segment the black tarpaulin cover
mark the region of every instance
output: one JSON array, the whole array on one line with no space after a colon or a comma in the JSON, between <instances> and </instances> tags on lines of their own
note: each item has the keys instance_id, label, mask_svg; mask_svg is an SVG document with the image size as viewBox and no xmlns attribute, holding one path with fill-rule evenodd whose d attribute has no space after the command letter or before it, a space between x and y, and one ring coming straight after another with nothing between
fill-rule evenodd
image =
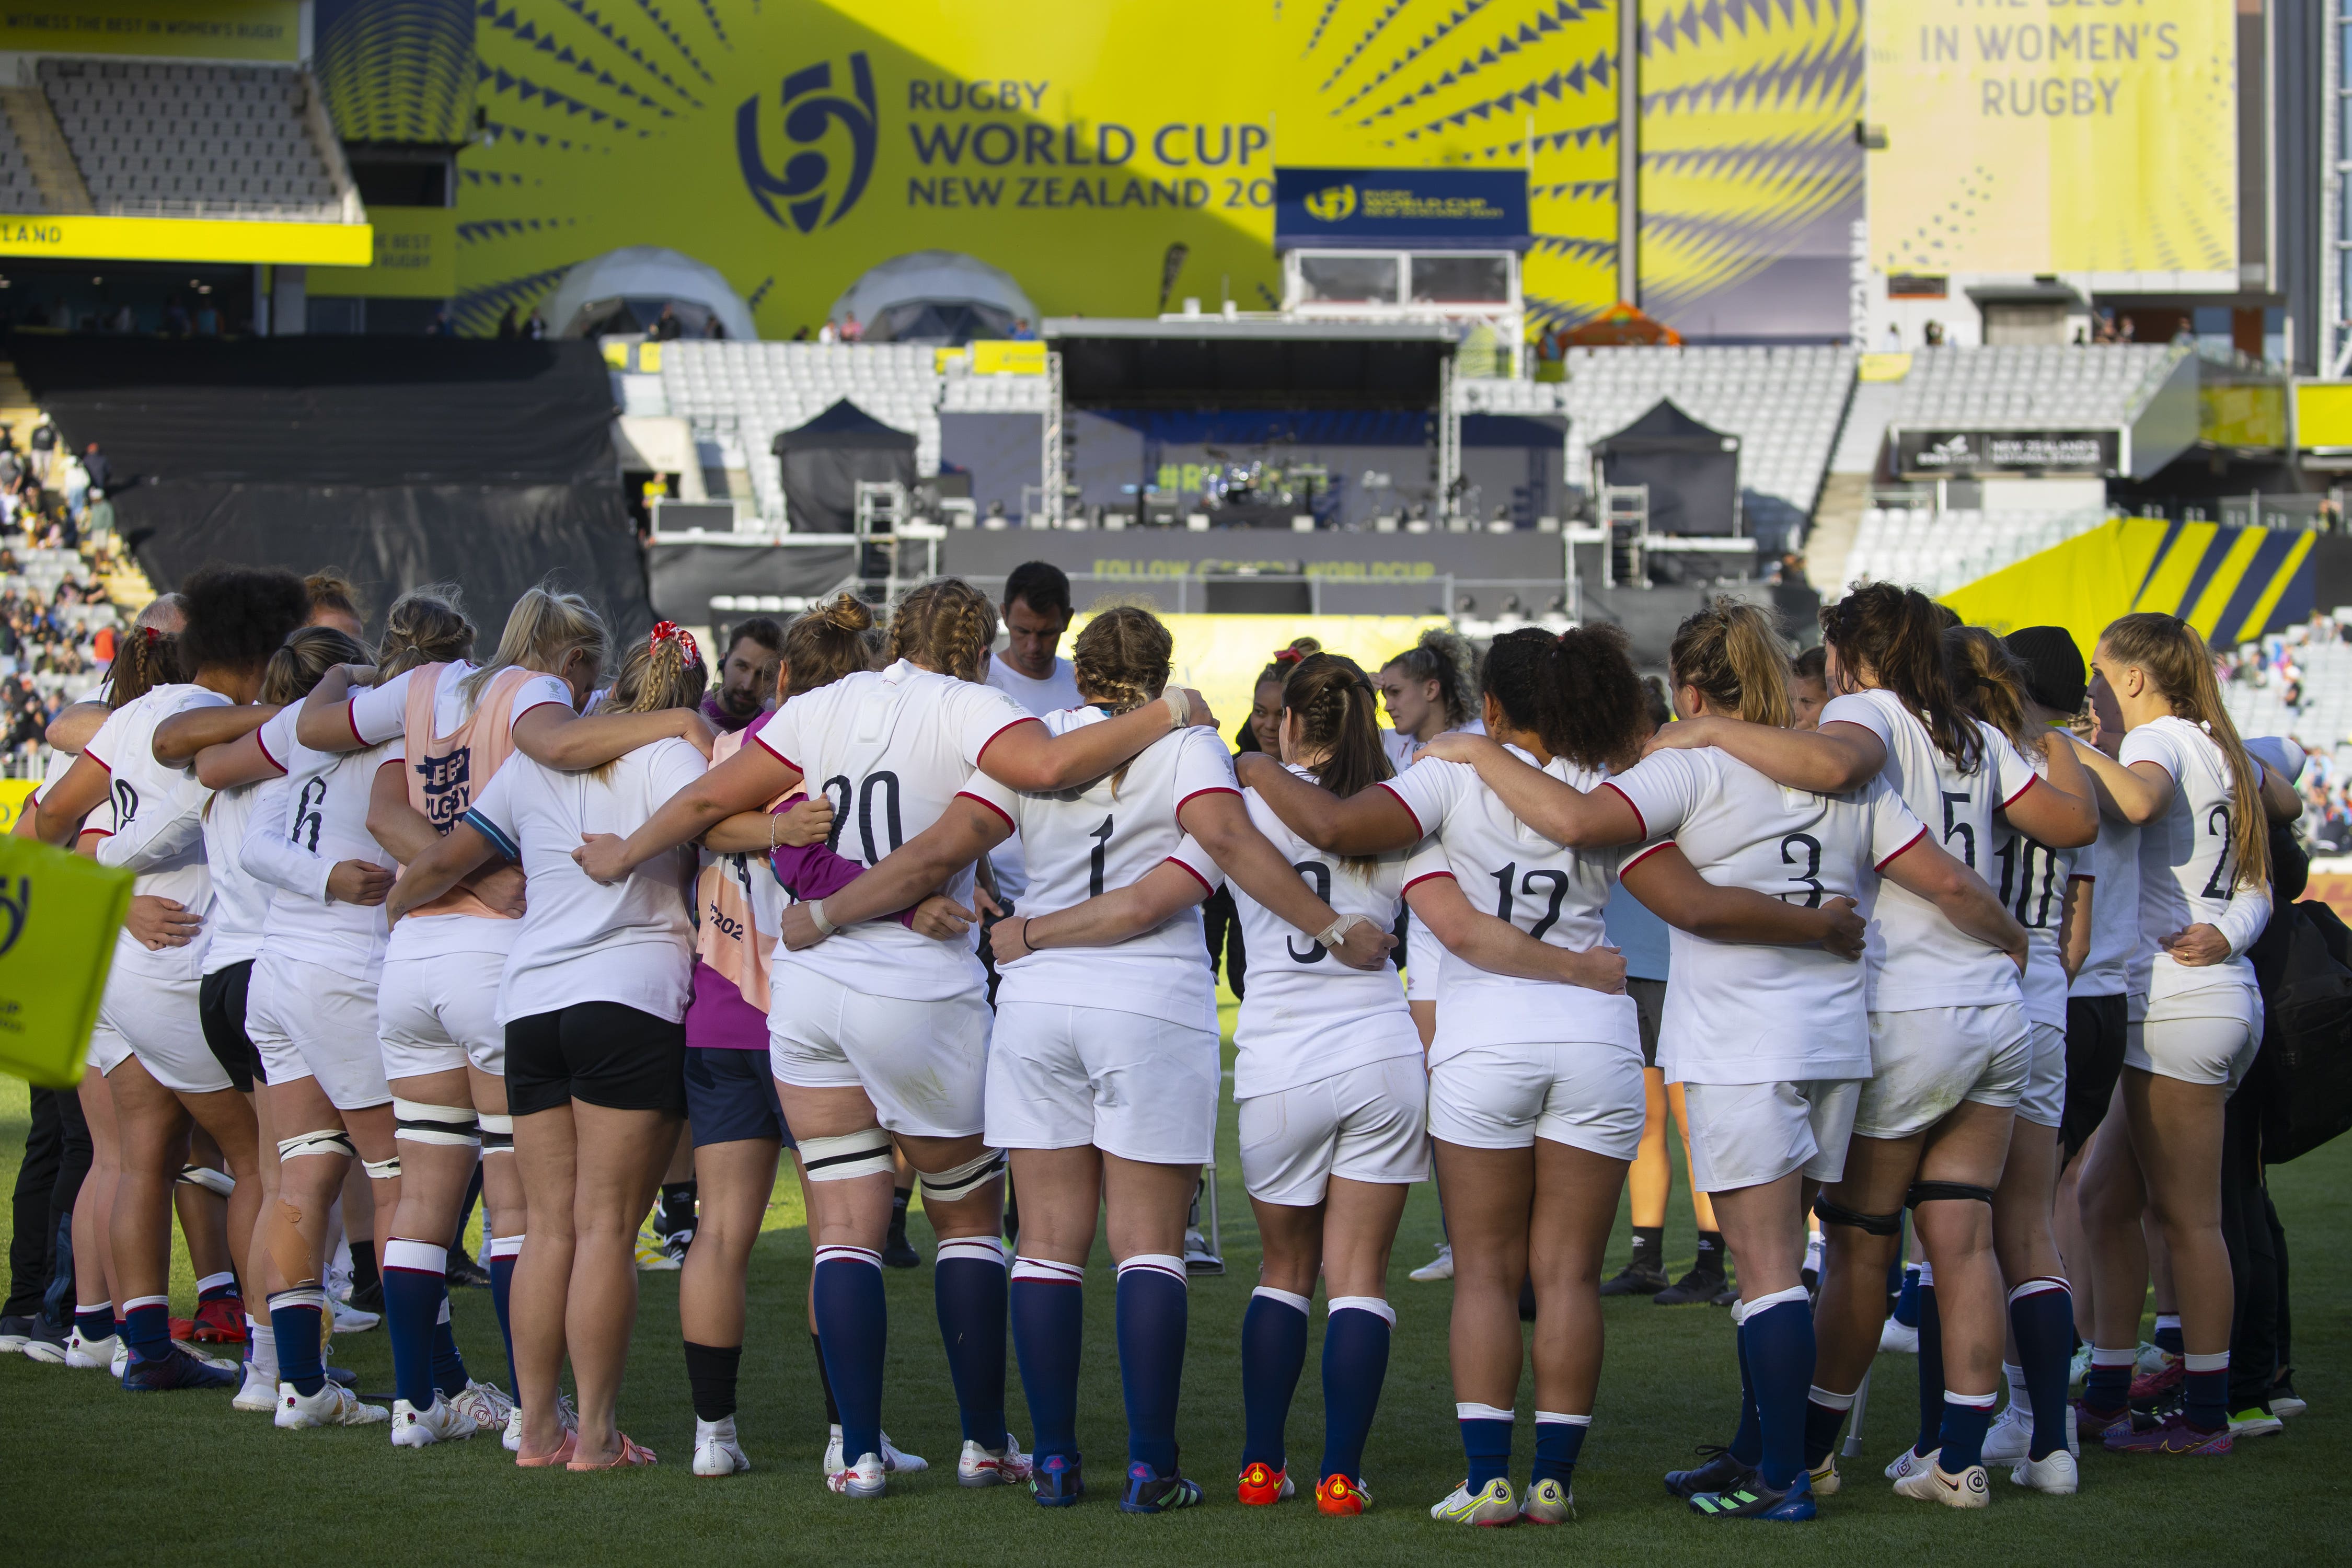
<instances>
[{"instance_id":1,"label":"black tarpaulin cover","mask_svg":"<svg viewBox=\"0 0 2352 1568\"><path fill-rule=\"evenodd\" d=\"M912 487L917 476L915 437L875 419L845 398L801 426L778 433L772 447L780 460L789 529L794 532L854 532L856 483L894 481Z\"/></svg>"},{"instance_id":2,"label":"black tarpaulin cover","mask_svg":"<svg viewBox=\"0 0 2352 1568\"><path fill-rule=\"evenodd\" d=\"M1734 534L1738 521L1738 438L1701 424L1668 399L1664 399L1622 430L1591 444L1609 486L1649 486L1649 530L1664 534L1719 536Z\"/></svg>"},{"instance_id":3,"label":"black tarpaulin cover","mask_svg":"<svg viewBox=\"0 0 2352 1568\"><path fill-rule=\"evenodd\" d=\"M119 481L249 480L278 484L549 483L614 472L611 379L594 343L582 341L507 342L432 338L299 337L190 342L18 332L8 342L17 373L76 451L95 439L110 456Z\"/></svg>"},{"instance_id":4,"label":"black tarpaulin cover","mask_svg":"<svg viewBox=\"0 0 2352 1568\"><path fill-rule=\"evenodd\" d=\"M214 560L283 565L304 573L330 563L345 569L367 603L371 636L381 630L383 612L402 590L426 583L453 582L463 589L465 610L478 629L477 657L488 657L517 596L551 575L556 586L583 594L606 616L616 640L640 637L653 623L641 556L616 480L604 482L530 486L437 485L347 487L194 482L136 487L117 501L118 527L135 543L142 563L160 586L174 585L197 566Z\"/></svg>"}]
</instances>

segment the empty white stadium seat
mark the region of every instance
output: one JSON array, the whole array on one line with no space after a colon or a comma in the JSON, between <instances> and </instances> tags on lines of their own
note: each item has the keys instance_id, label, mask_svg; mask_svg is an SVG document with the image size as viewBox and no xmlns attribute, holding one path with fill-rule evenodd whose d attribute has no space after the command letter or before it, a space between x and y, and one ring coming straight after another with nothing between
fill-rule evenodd
<instances>
[{"instance_id":1,"label":"empty white stadium seat","mask_svg":"<svg viewBox=\"0 0 2352 1568\"><path fill-rule=\"evenodd\" d=\"M38 77L98 211L184 216L198 215L323 222L341 221L344 212L324 154L312 142L303 118L304 85L293 68L45 59L39 63Z\"/></svg>"}]
</instances>

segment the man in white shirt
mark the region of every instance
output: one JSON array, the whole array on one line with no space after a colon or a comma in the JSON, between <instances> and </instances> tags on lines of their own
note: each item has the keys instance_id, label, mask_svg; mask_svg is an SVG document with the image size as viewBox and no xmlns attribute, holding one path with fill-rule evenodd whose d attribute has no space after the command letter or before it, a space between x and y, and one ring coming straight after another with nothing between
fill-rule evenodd
<instances>
[{"instance_id":1,"label":"man in white shirt","mask_svg":"<svg viewBox=\"0 0 2352 1568\"><path fill-rule=\"evenodd\" d=\"M1068 578L1062 570L1046 562L1032 561L1018 565L1007 579L1001 608L1008 637L1007 647L989 660L985 682L1011 696L1027 711L1037 717L1082 706L1072 662L1056 655L1073 616ZM1028 883L1018 834L998 846L990 858L999 901L1009 914Z\"/></svg>"}]
</instances>

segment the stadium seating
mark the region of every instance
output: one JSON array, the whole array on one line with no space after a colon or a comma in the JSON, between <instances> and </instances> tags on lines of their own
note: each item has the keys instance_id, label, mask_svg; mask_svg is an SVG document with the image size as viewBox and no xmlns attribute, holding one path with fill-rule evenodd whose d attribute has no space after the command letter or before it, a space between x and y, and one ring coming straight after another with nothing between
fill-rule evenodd
<instances>
[{"instance_id":1,"label":"stadium seating","mask_svg":"<svg viewBox=\"0 0 2352 1568\"><path fill-rule=\"evenodd\" d=\"M1905 428L2024 429L2053 430L2127 426L2167 375L2178 351L2163 344L2052 345L1946 346L1916 351L1900 390L1892 423Z\"/></svg>"},{"instance_id":2,"label":"stadium seating","mask_svg":"<svg viewBox=\"0 0 2352 1568\"><path fill-rule=\"evenodd\" d=\"M1932 596L1949 591L2100 525L2105 519L2100 508L2067 512L1956 509L1938 513L1925 509L1874 508L1864 510L1839 581L1883 580L1916 587Z\"/></svg>"},{"instance_id":3,"label":"stadium seating","mask_svg":"<svg viewBox=\"0 0 2352 1568\"><path fill-rule=\"evenodd\" d=\"M1570 350L1568 359L1569 483L1581 489L1590 480L1589 443L1620 430L1665 397L1703 423L1741 437L1740 473L1745 524L1751 536L1801 531L1812 511L1854 376L1855 355L1844 348L1808 347L1619 347Z\"/></svg>"},{"instance_id":4,"label":"stadium seating","mask_svg":"<svg viewBox=\"0 0 2352 1568\"><path fill-rule=\"evenodd\" d=\"M687 419L697 441L739 448L747 462L761 515L777 521L784 515L781 471L772 447L776 433L798 426L845 397L876 420L916 435L918 471L936 472L940 449L939 411L940 379L934 370L934 350L927 345L870 345L680 341L663 344L661 384L668 413ZM1045 383L1036 376L977 379L1033 384L1034 405L1042 410ZM1009 402L977 405L988 408L1023 406Z\"/></svg>"},{"instance_id":5,"label":"stadium seating","mask_svg":"<svg viewBox=\"0 0 2352 1568\"><path fill-rule=\"evenodd\" d=\"M43 215L52 210L26 163L24 153L5 115L0 115L0 211L20 215Z\"/></svg>"},{"instance_id":6,"label":"stadium seating","mask_svg":"<svg viewBox=\"0 0 2352 1568\"><path fill-rule=\"evenodd\" d=\"M38 76L98 213L167 216L210 216L286 221L343 222L348 215L344 194L304 119L309 86L294 68L43 59Z\"/></svg>"},{"instance_id":7,"label":"stadium seating","mask_svg":"<svg viewBox=\"0 0 2352 1568\"><path fill-rule=\"evenodd\" d=\"M2266 685L2234 679L2223 681L2221 690L2234 724L2242 736L2294 735L2313 750L2332 753L2352 740L2352 643L2310 641L2292 646L2291 656L2303 672L2301 710L2291 710L2284 704L2285 683L2273 674Z\"/></svg>"}]
</instances>

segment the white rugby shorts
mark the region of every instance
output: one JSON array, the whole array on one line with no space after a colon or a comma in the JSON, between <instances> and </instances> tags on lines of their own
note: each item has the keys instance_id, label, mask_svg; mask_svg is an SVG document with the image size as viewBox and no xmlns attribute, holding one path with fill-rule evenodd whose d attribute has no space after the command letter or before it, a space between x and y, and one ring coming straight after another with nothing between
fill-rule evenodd
<instances>
[{"instance_id":1,"label":"white rugby shorts","mask_svg":"<svg viewBox=\"0 0 2352 1568\"><path fill-rule=\"evenodd\" d=\"M983 1129L983 1097L991 1034L991 1013L980 988L942 1001L919 1001L866 994L812 971L794 968L773 990L769 1017L771 1068L779 1083L805 1088L858 1087L866 1093L881 1126L891 1132L951 1139L979 1134Z\"/></svg>"},{"instance_id":2,"label":"white rugby shorts","mask_svg":"<svg viewBox=\"0 0 2352 1568\"><path fill-rule=\"evenodd\" d=\"M98 1035L110 1030L126 1055L133 1055L160 1085L181 1093L208 1093L230 1089L233 1082L210 1049L203 1032L200 1006L201 976L166 977L127 970L119 964L110 973L101 999L99 1031L93 1033L92 1058L100 1049Z\"/></svg>"},{"instance_id":3,"label":"white rugby shorts","mask_svg":"<svg viewBox=\"0 0 2352 1568\"><path fill-rule=\"evenodd\" d=\"M1016 1001L1000 1005L987 1065L985 1136L989 1145L1007 1149L1059 1149L1090 1145L1125 1159L1151 1163L1196 1164L1213 1159L1221 1077L1220 1041L1215 1033L1139 1014L1084 1006Z\"/></svg>"},{"instance_id":4,"label":"white rugby shorts","mask_svg":"<svg viewBox=\"0 0 2352 1568\"><path fill-rule=\"evenodd\" d=\"M504 1077L505 1032L497 1016L498 994L507 954L498 952L470 952L385 962L378 988L378 1028L384 1074L394 1081L473 1066L488 1075Z\"/></svg>"},{"instance_id":5,"label":"white rugby shorts","mask_svg":"<svg viewBox=\"0 0 2352 1568\"><path fill-rule=\"evenodd\" d=\"M1463 1047L1431 1067L1428 1127L1432 1138L1479 1148L1529 1148L1538 1138L1587 1150L1604 1157L1630 1161L1637 1150L1644 1122L1646 1099L1638 1047L1592 1042L1493 1044Z\"/></svg>"},{"instance_id":6,"label":"white rugby shorts","mask_svg":"<svg viewBox=\"0 0 2352 1568\"><path fill-rule=\"evenodd\" d=\"M1842 1179L1848 1142L1853 1128L1862 1079L1838 1079L1741 1085L1683 1083L1688 1121L1691 1180L1700 1191L1715 1194L1769 1184L1801 1169L1806 1178L1828 1184Z\"/></svg>"},{"instance_id":7,"label":"white rugby shorts","mask_svg":"<svg viewBox=\"0 0 2352 1568\"><path fill-rule=\"evenodd\" d=\"M1359 1066L1327 1078L1237 1101L1240 1155L1245 1188L1254 1199L1276 1205L1307 1207L1323 1203L1331 1176L1365 1183L1404 1184L1423 1180L1426 1166L1425 1124L1428 1079L1419 1053Z\"/></svg>"},{"instance_id":8,"label":"white rugby shorts","mask_svg":"<svg viewBox=\"0 0 2352 1568\"><path fill-rule=\"evenodd\" d=\"M2222 1086L2233 1091L2252 1063L2263 1033L2264 1011L2259 990L2250 984L2230 984L2151 999L2145 1023L2127 1031L2124 1066L2189 1083Z\"/></svg>"},{"instance_id":9,"label":"white rugby shorts","mask_svg":"<svg viewBox=\"0 0 2352 1568\"><path fill-rule=\"evenodd\" d=\"M255 962L248 991L247 1033L261 1058L268 1083L274 1086L312 1076L337 1110L356 1110L386 1104L392 1100L378 1037L378 986L371 980L353 979L318 965L290 961L265 951Z\"/></svg>"},{"instance_id":10,"label":"white rugby shorts","mask_svg":"<svg viewBox=\"0 0 2352 1568\"><path fill-rule=\"evenodd\" d=\"M1907 1137L1928 1129L1963 1101L2009 1109L2017 1106L2028 1081L2032 1036L2021 1001L1987 1005L1942 1006L1869 1014L1874 1075L1864 1086L1853 1125L1854 1134L1886 1140Z\"/></svg>"},{"instance_id":11,"label":"white rugby shorts","mask_svg":"<svg viewBox=\"0 0 2352 1568\"><path fill-rule=\"evenodd\" d=\"M2030 1061L2026 1084L2017 1106L2016 1116L2043 1128L2057 1129L2063 1120L2067 1074L2066 1030L2048 1023L2032 1023Z\"/></svg>"}]
</instances>

